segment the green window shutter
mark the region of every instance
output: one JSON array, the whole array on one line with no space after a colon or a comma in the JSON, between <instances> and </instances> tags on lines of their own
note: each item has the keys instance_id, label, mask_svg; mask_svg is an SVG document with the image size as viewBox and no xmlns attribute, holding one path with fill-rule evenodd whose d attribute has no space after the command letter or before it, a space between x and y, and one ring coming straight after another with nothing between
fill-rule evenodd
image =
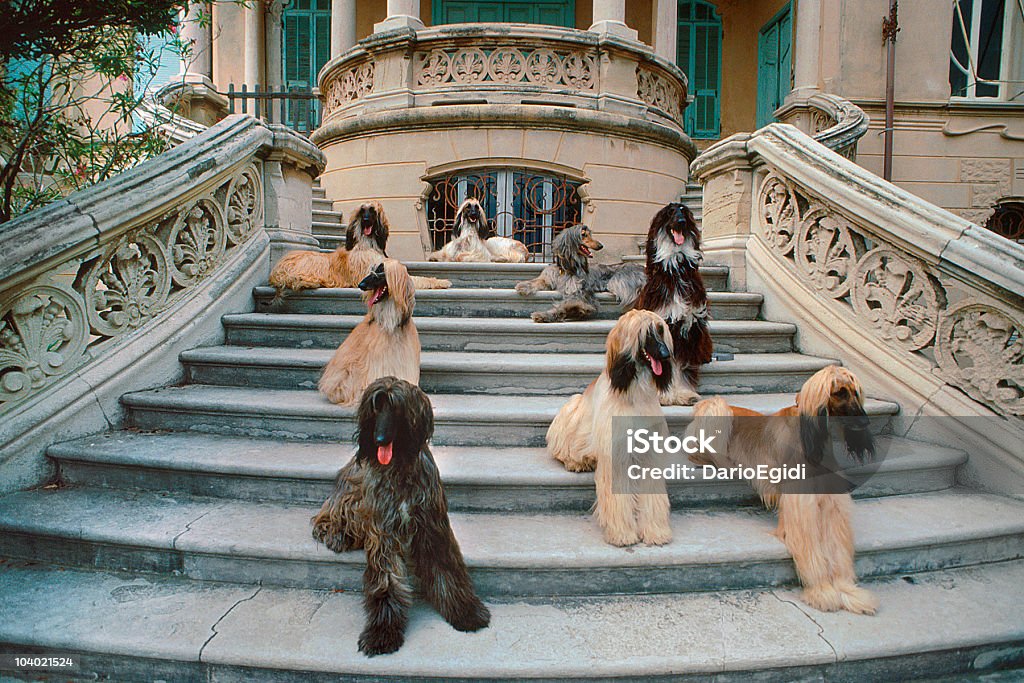
<instances>
[{"instance_id":1,"label":"green window shutter","mask_svg":"<svg viewBox=\"0 0 1024 683\"><path fill-rule=\"evenodd\" d=\"M690 94L694 98L684 114L684 128L689 135L696 138L716 138L720 136L721 48L721 21L713 6L701 0L692 0L679 3L678 13L679 21L677 32L677 64L687 74Z\"/></svg>"},{"instance_id":2,"label":"green window shutter","mask_svg":"<svg viewBox=\"0 0 1024 683\"><path fill-rule=\"evenodd\" d=\"M756 126L761 127L774 121L774 112L782 103L791 88L791 44L792 22L791 5L787 6L760 30L758 44L758 80Z\"/></svg>"},{"instance_id":3,"label":"green window shutter","mask_svg":"<svg viewBox=\"0 0 1024 683\"><path fill-rule=\"evenodd\" d=\"M553 0L541 2L532 2L524 0L515 0L472 2L461 0L434 0L432 14L435 24L466 23L520 23L543 24L572 28L575 24L575 0Z\"/></svg>"},{"instance_id":4,"label":"green window shutter","mask_svg":"<svg viewBox=\"0 0 1024 683\"><path fill-rule=\"evenodd\" d=\"M536 23L536 17L535 6L528 4L523 4L512 2L507 2L504 7L504 21L510 23Z\"/></svg>"}]
</instances>

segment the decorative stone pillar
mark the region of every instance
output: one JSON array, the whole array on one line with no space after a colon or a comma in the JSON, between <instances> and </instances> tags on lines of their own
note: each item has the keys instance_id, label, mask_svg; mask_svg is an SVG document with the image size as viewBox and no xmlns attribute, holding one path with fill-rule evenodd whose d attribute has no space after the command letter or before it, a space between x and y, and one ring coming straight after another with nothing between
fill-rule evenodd
<instances>
[{"instance_id":1,"label":"decorative stone pillar","mask_svg":"<svg viewBox=\"0 0 1024 683\"><path fill-rule=\"evenodd\" d=\"M331 9L331 37L330 54L331 58L339 56L354 46L356 42L356 5L355 0L332 0Z\"/></svg>"},{"instance_id":2,"label":"decorative stone pillar","mask_svg":"<svg viewBox=\"0 0 1024 683\"><path fill-rule=\"evenodd\" d=\"M599 34L619 36L631 40L637 40L638 33L625 24L625 0L593 0L593 23L588 30Z\"/></svg>"},{"instance_id":3,"label":"decorative stone pillar","mask_svg":"<svg viewBox=\"0 0 1024 683\"><path fill-rule=\"evenodd\" d=\"M677 54L678 0L655 0L653 10L654 28L654 50L657 55L672 63L676 63Z\"/></svg>"},{"instance_id":4,"label":"decorative stone pillar","mask_svg":"<svg viewBox=\"0 0 1024 683\"><path fill-rule=\"evenodd\" d=\"M262 34L260 16L263 11L261 0L252 0L251 4L247 4L243 9L244 19L244 76L246 85L251 88L260 82L261 48L264 38Z\"/></svg>"},{"instance_id":5,"label":"decorative stone pillar","mask_svg":"<svg viewBox=\"0 0 1024 683\"><path fill-rule=\"evenodd\" d=\"M796 7L796 30L794 52L794 81L793 98L805 98L818 90L820 55L820 44L822 11L821 0L798 0Z\"/></svg>"},{"instance_id":6,"label":"decorative stone pillar","mask_svg":"<svg viewBox=\"0 0 1024 683\"><path fill-rule=\"evenodd\" d=\"M285 0L267 0L264 21L264 32L265 36L264 53L266 57L266 89L272 91L283 91L282 22L282 14ZM266 103L269 109L268 113L270 121L279 123L283 121L282 100L271 100Z\"/></svg>"},{"instance_id":7,"label":"decorative stone pillar","mask_svg":"<svg viewBox=\"0 0 1024 683\"><path fill-rule=\"evenodd\" d=\"M419 16L420 5L419 0L387 0L387 16L385 20L374 25L374 32L377 33L404 28L415 30L425 28Z\"/></svg>"},{"instance_id":8,"label":"decorative stone pillar","mask_svg":"<svg viewBox=\"0 0 1024 683\"><path fill-rule=\"evenodd\" d=\"M187 46L181 57L179 74L155 95L158 100L179 114L207 126L213 125L227 113L227 99L217 93L212 80L212 27L208 21L201 21L201 11L210 11L204 4L191 4L187 14L181 14L181 37Z\"/></svg>"},{"instance_id":9,"label":"decorative stone pillar","mask_svg":"<svg viewBox=\"0 0 1024 683\"><path fill-rule=\"evenodd\" d=\"M205 6L200 3L190 4L188 14L182 13L182 23L181 36L183 40L190 48L182 55L180 73L196 75L210 79L212 75L212 42L211 25L207 22L204 27L200 19L200 13Z\"/></svg>"}]
</instances>

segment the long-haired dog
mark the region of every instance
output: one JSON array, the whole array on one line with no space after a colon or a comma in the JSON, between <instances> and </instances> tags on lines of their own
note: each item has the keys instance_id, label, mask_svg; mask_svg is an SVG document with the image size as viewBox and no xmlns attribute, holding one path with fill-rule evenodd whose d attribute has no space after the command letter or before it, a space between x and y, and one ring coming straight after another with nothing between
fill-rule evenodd
<instances>
[{"instance_id":1,"label":"long-haired dog","mask_svg":"<svg viewBox=\"0 0 1024 683\"><path fill-rule=\"evenodd\" d=\"M802 387L793 406L782 409L770 416L728 404L720 397L699 402L694 409L695 419L688 428L689 434L718 432L715 453L706 452L690 456L693 462L724 467L790 466L805 464L809 479L797 484L774 484L763 478L750 482L766 506L778 509L777 535L792 555L803 588L802 599L812 607L826 612L842 609L861 614L874 614L878 603L874 595L856 585L853 534L850 519L852 500L847 487L835 487L839 474L822 466L822 455L831 444L830 418L839 423L848 453L858 463L874 457L874 444L863 405L862 384L849 370L834 365L818 371Z\"/></svg>"},{"instance_id":2,"label":"long-haired dog","mask_svg":"<svg viewBox=\"0 0 1024 683\"><path fill-rule=\"evenodd\" d=\"M521 296L529 296L540 290L556 290L561 296L561 301L547 311L534 312L531 316L535 322L560 322L566 320L584 320L594 317L598 311L597 293L607 291L616 295L624 309L632 307L645 280L643 268L628 264L590 266L589 260L604 246L593 237L590 229L584 225L573 225L561 231L552 243L553 263L549 265L534 279L517 283L516 290Z\"/></svg>"},{"instance_id":3,"label":"long-haired dog","mask_svg":"<svg viewBox=\"0 0 1024 683\"><path fill-rule=\"evenodd\" d=\"M388 219L379 202L363 203L352 216L346 228L345 244L330 253L302 250L287 252L271 271L268 283L278 291L278 298L287 290L301 290L325 287L355 287L367 272L386 259L386 246L390 231ZM413 278L415 286L420 289L441 289L450 287L451 281L419 276Z\"/></svg>"},{"instance_id":4,"label":"long-haired dog","mask_svg":"<svg viewBox=\"0 0 1024 683\"><path fill-rule=\"evenodd\" d=\"M606 367L599 377L590 384L582 394L574 395L558 413L547 431L546 440L549 453L571 471L594 471L596 491L595 517L603 531L604 540L611 545L626 546L642 542L651 545L665 544L671 540L669 500L662 483L658 493L616 492L612 475L620 477L617 485L620 490L631 483L622 474L628 467L626 450L614 448L613 417L641 417L654 418L661 433L668 433L657 392L668 385L672 339L664 321L653 312L632 310L625 313L609 333L606 344Z\"/></svg>"},{"instance_id":5,"label":"long-haired dog","mask_svg":"<svg viewBox=\"0 0 1024 683\"><path fill-rule=\"evenodd\" d=\"M674 345L674 356L672 364L672 383L662 395L662 403L666 405L691 405L701 398L696 392L701 365L712 360L713 346L708 324L709 317L707 293L699 269L703 256L700 247L700 232L690 209L681 203L670 203L657 212L651 223L646 242L646 282L637 299L635 307L656 312L666 320L672 333Z\"/></svg>"},{"instance_id":6,"label":"long-haired dog","mask_svg":"<svg viewBox=\"0 0 1024 683\"><path fill-rule=\"evenodd\" d=\"M418 384L420 368L420 341L412 317L415 304L415 288L405 266L393 259L388 259L376 266L358 285L368 306L368 312L338 348L324 370L319 381L319 390L332 402L344 405L354 404L372 381L385 376L395 376L414 384Z\"/></svg>"},{"instance_id":7,"label":"long-haired dog","mask_svg":"<svg viewBox=\"0 0 1024 683\"><path fill-rule=\"evenodd\" d=\"M313 537L337 553L365 548L367 562L363 580L364 607L367 620L358 642L360 651L369 656L394 652L402 646L411 597L410 572L415 576L425 596L447 622L460 631L476 631L489 625L490 613L475 592L460 549L449 522L446 495L428 443L433 431L433 412L428 398L418 387L395 377L384 377L369 384L358 406L357 454L339 472L333 492L313 519Z\"/></svg>"},{"instance_id":8,"label":"long-haired dog","mask_svg":"<svg viewBox=\"0 0 1024 683\"><path fill-rule=\"evenodd\" d=\"M429 261L466 262L497 262L520 263L526 262L529 257L529 251L523 243L515 239L498 236L487 237L489 230L487 216L479 201L473 197L462 202L456 213L453 229L455 237L440 249L429 256Z\"/></svg>"}]
</instances>

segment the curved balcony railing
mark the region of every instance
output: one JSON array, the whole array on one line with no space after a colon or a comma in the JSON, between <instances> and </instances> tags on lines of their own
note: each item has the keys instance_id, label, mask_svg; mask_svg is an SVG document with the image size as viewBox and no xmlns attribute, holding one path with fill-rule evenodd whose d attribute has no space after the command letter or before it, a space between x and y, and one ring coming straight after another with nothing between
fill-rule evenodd
<instances>
[{"instance_id":1,"label":"curved balcony railing","mask_svg":"<svg viewBox=\"0 0 1024 683\"><path fill-rule=\"evenodd\" d=\"M847 158L855 161L858 140L866 133L870 121L868 116L860 107L845 99L833 94L817 93L802 101L785 105L776 114L779 119L788 123L792 123L825 146Z\"/></svg>"},{"instance_id":2,"label":"curved balcony railing","mask_svg":"<svg viewBox=\"0 0 1024 683\"><path fill-rule=\"evenodd\" d=\"M324 123L384 109L428 107L446 104L542 104L612 112L667 124L681 131L687 96L687 77L675 65L653 54L637 43L578 30L518 24L450 25L417 31L399 31L369 37L352 50L328 63L320 73L319 86L324 98Z\"/></svg>"}]
</instances>

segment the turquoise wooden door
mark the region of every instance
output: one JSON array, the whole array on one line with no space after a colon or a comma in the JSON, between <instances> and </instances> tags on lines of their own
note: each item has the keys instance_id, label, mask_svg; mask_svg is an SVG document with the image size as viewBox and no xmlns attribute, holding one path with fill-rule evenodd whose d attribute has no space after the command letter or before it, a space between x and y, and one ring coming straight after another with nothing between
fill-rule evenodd
<instances>
[{"instance_id":1,"label":"turquoise wooden door","mask_svg":"<svg viewBox=\"0 0 1024 683\"><path fill-rule=\"evenodd\" d=\"M720 136L721 48L722 25L721 20L712 4L703 0L682 0L678 6L677 63L686 74L689 82L689 94L695 98L684 113L684 130L693 138L716 138Z\"/></svg>"},{"instance_id":2,"label":"turquoise wooden door","mask_svg":"<svg viewBox=\"0 0 1024 683\"><path fill-rule=\"evenodd\" d=\"M316 86L318 73L330 57L330 28L331 0L291 0L282 13L282 47L284 88L288 91L309 92ZM307 132L319 124L319 102L304 100L286 100L283 122L301 132Z\"/></svg>"},{"instance_id":3,"label":"turquoise wooden door","mask_svg":"<svg viewBox=\"0 0 1024 683\"><path fill-rule=\"evenodd\" d=\"M782 103L791 88L791 54L792 20L791 5L787 4L779 13L760 30L758 42L758 78L756 124L759 128L775 120L773 113Z\"/></svg>"},{"instance_id":4,"label":"turquoise wooden door","mask_svg":"<svg viewBox=\"0 0 1024 683\"><path fill-rule=\"evenodd\" d=\"M435 25L458 23L519 23L552 25L572 28L575 24L575 13L574 0L544 0L529 2L521 0L508 0L485 2L476 2L464 0L438 0L433 3L432 20Z\"/></svg>"}]
</instances>

